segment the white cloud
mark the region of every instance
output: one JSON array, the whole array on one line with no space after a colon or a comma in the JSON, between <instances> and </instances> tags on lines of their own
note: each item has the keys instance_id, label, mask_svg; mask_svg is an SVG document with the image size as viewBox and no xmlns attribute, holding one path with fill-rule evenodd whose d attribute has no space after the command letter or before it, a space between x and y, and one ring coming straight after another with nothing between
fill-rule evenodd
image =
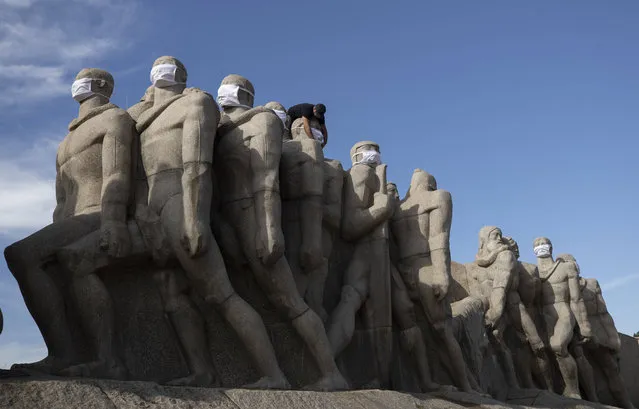
<instances>
[{"instance_id":1,"label":"white cloud","mask_svg":"<svg viewBox=\"0 0 639 409\"><path fill-rule=\"evenodd\" d=\"M9 369L13 363L25 363L38 361L47 356L47 349L43 342L30 344L27 344L15 342L10 342L5 344L0 344L0 368Z\"/></svg>"},{"instance_id":2,"label":"white cloud","mask_svg":"<svg viewBox=\"0 0 639 409\"><path fill-rule=\"evenodd\" d=\"M51 223L53 210L55 206L55 165L56 149L59 141L48 137L40 137L32 147L26 150L7 147L0 156L0 208L0 234L15 238L22 237ZM20 150L20 154L13 154Z\"/></svg>"},{"instance_id":3,"label":"white cloud","mask_svg":"<svg viewBox=\"0 0 639 409\"><path fill-rule=\"evenodd\" d=\"M639 273L634 273L636 274L631 274L614 279L601 285L602 291L610 291L624 286L629 283L633 281L639 280Z\"/></svg>"},{"instance_id":4,"label":"white cloud","mask_svg":"<svg viewBox=\"0 0 639 409\"><path fill-rule=\"evenodd\" d=\"M90 63L102 60L118 49L126 48L131 42L127 35L135 17L136 2L129 0L76 0L72 1L56 0L0 0L0 78L0 106L7 106L45 100L69 93L72 79L79 69Z\"/></svg>"}]
</instances>

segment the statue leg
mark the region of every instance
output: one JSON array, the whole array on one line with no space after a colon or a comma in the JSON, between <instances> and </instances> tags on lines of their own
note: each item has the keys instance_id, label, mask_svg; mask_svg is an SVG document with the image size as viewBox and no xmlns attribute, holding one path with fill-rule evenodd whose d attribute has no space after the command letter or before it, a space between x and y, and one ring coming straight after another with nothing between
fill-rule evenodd
<instances>
[{"instance_id":1,"label":"statue leg","mask_svg":"<svg viewBox=\"0 0 639 409\"><path fill-rule=\"evenodd\" d=\"M415 361L420 380L420 385L423 392L438 390L440 386L432 380L426 352L426 348L421 330L417 324L413 303L410 298L404 284L395 267L391 264L392 294L392 298L393 318L400 328L400 341L401 345L411 356Z\"/></svg>"},{"instance_id":2,"label":"statue leg","mask_svg":"<svg viewBox=\"0 0 639 409\"><path fill-rule=\"evenodd\" d=\"M302 166L302 184L303 196L300 206L300 223L302 235L302 240L300 248L300 259L302 267L306 270L311 270L318 266L322 261L322 236L323 202L324 172L323 165L324 159L321 147L318 141L308 139L308 140L301 141L303 153L306 159Z\"/></svg>"},{"instance_id":3,"label":"statue leg","mask_svg":"<svg viewBox=\"0 0 639 409\"><path fill-rule=\"evenodd\" d=\"M308 307L297 289L295 281L286 258L282 256L272 265L266 266L258 256L254 243L255 234L257 227L253 201L237 201L229 205L230 215L235 225L247 259L258 283L271 303L291 320L292 324L309 349L316 361L322 377L319 381L306 388L314 390L330 390L349 389L348 385L337 368L323 324L319 316Z\"/></svg>"},{"instance_id":4,"label":"statue leg","mask_svg":"<svg viewBox=\"0 0 639 409\"><path fill-rule=\"evenodd\" d=\"M445 360L451 370L451 374L456 386L466 392L471 393L474 391L467 377L466 366L461 349L457 340L454 335L452 325L452 313L450 302L447 297L438 302L435 292L430 284L433 274L432 268L429 268L428 258L422 258L413 261L413 265L418 277L418 287L421 304L427 319L443 342L449 359Z\"/></svg>"},{"instance_id":5,"label":"statue leg","mask_svg":"<svg viewBox=\"0 0 639 409\"><path fill-rule=\"evenodd\" d=\"M593 355L599 364L607 380L610 392L618 405L623 408L628 409L634 409L634 406L631 401L628 392L620 375L620 372L616 357L611 350L604 347L599 347L599 350L593 354Z\"/></svg>"},{"instance_id":6,"label":"statue leg","mask_svg":"<svg viewBox=\"0 0 639 409\"><path fill-rule=\"evenodd\" d=\"M358 244L355 250L345 273L340 302L335 308L332 313L328 330L328 336L335 357L337 357L350 343L355 330L355 319L357 313L368 296L368 289L369 285L368 281L370 270L368 246L365 244Z\"/></svg>"},{"instance_id":7,"label":"statue leg","mask_svg":"<svg viewBox=\"0 0 639 409\"><path fill-rule=\"evenodd\" d=\"M584 354L582 346L578 344L578 340L573 337L573 340L569 347L571 353L575 359L578 371L578 381L581 388L586 396L586 399L592 402L599 402L592 366Z\"/></svg>"},{"instance_id":8,"label":"statue leg","mask_svg":"<svg viewBox=\"0 0 639 409\"><path fill-rule=\"evenodd\" d=\"M518 315L522 329L533 352L535 359L537 368L536 369L541 376L541 380L543 383L542 387L549 390L552 390L553 383L549 360L546 351L546 347L540 336L536 325L529 313L527 308L522 304L518 304Z\"/></svg>"},{"instance_id":9,"label":"statue leg","mask_svg":"<svg viewBox=\"0 0 639 409\"><path fill-rule=\"evenodd\" d=\"M198 292L206 302L216 307L224 319L231 325L254 360L263 376L258 382L245 387L268 389L288 389L290 385L278 365L272 345L263 322L261 318L254 309L233 290L218 246L210 230L208 232L209 236L206 240L210 245L207 251L198 257L192 258L188 255L182 246L181 239L183 219L182 195L175 195L164 206L161 216L162 222L173 249L193 289Z\"/></svg>"},{"instance_id":10,"label":"statue leg","mask_svg":"<svg viewBox=\"0 0 639 409\"><path fill-rule=\"evenodd\" d=\"M41 332L48 349L48 356L41 361L31 364L15 364L13 369L32 369L47 372L56 372L67 367L76 361L76 356L73 342L69 329L65 311L65 302L58 288L52 279L44 269L45 264L54 261L57 249L69 244L100 228L100 213L95 213L72 217L50 225L20 241L13 244L5 249L4 254L8 266L18 283L27 307L33 317Z\"/></svg>"},{"instance_id":11,"label":"statue leg","mask_svg":"<svg viewBox=\"0 0 639 409\"><path fill-rule=\"evenodd\" d=\"M540 346L543 348L543 344L537 334L535 328L524 328L524 317L527 316L527 311L521 302L516 302L508 305L508 315L511 321L513 328L516 333L517 342L516 349L516 360L517 364L515 368L517 372L519 380L524 388L535 388L536 386L533 380L533 372L534 374L532 351Z\"/></svg>"},{"instance_id":12,"label":"statue leg","mask_svg":"<svg viewBox=\"0 0 639 409\"><path fill-rule=\"evenodd\" d=\"M193 386L206 387L214 383L215 375L207 343L204 323L185 291L187 289L180 286L176 277L177 271L163 270L154 275L162 300L165 312L168 317L178 339L182 351L190 371L189 376L169 381L167 385L178 386Z\"/></svg>"},{"instance_id":13,"label":"statue leg","mask_svg":"<svg viewBox=\"0 0 639 409\"><path fill-rule=\"evenodd\" d=\"M319 315L323 322L327 322L328 315L324 307L324 292L325 284L329 271L329 262L333 244L333 233L328 227L324 226L322 230L322 246L323 256L321 264L316 268L309 272L309 281L305 299L311 309Z\"/></svg>"},{"instance_id":14,"label":"statue leg","mask_svg":"<svg viewBox=\"0 0 639 409\"><path fill-rule=\"evenodd\" d=\"M563 395L573 398L581 399L578 380L578 371L576 361L568 352L568 344L573 337L574 319L567 305L561 306L555 303L554 308L559 308L553 315L545 317L549 326L550 342L551 349L555 355L563 379L565 384ZM552 305L547 308L553 308Z\"/></svg>"}]
</instances>

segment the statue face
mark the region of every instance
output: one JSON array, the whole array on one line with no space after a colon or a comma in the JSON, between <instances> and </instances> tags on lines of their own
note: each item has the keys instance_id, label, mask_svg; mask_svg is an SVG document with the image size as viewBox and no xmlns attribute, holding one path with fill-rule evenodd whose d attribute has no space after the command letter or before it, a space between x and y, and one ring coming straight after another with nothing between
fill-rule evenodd
<instances>
[{"instance_id":1,"label":"statue face","mask_svg":"<svg viewBox=\"0 0 639 409\"><path fill-rule=\"evenodd\" d=\"M549 239L545 238L539 238L534 241L533 246L533 250L535 254L538 258L546 258L552 256L552 245Z\"/></svg>"},{"instance_id":2,"label":"statue face","mask_svg":"<svg viewBox=\"0 0 639 409\"><path fill-rule=\"evenodd\" d=\"M495 229L489 233L486 245L486 251L487 249L490 253L491 252L499 248L503 243L502 237L502 233L499 229Z\"/></svg>"}]
</instances>

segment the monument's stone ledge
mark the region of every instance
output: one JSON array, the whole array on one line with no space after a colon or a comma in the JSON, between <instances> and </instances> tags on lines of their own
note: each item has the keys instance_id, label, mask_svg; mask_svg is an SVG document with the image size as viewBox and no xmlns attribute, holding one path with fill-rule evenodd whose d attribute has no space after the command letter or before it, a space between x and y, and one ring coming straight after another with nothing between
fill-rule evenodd
<instances>
[{"instance_id":1,"label":"monument's stone ledge","mask_svg":"<svg viewBox=\"0 0 639 409\"><path fill-rule=\"evenodd\" d=\"M522 390L510 396L507 403L461 392L446 392L430 394L413 394L382 390L364 390L328 393L300 391L261 391L241 389L228 389L169 387L150 382L126 382L86 379L44 379L22 378L0 380L0 408L27 409L43 408L50 409L99 409L180 408L201 409L208 408L231 409L317 409L321 408L342 409L448 409L472 407L482 409L519 408L523 409L536 407L553 408L612 408L600 404L566 398L540 390Z\"/></svg>"}]
</instances>

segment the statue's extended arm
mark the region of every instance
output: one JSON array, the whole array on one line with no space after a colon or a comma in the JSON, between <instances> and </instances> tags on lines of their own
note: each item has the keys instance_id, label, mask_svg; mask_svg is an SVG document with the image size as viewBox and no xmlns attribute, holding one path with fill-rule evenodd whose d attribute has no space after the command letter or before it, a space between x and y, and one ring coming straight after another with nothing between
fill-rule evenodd
<instances>
[{"instance_id":1,"label":"statue's extended arm","mask_svg":"<svg viewBox=\"0 0 639 409\"><path fill-rule=\"evenodd\" d=\"M328 182L324 184L324 193L323 220L325 224L326 224L335 230L339 229L342 216L342 202L344 179L343 167L338 163L335 169L330 169L330 173L335 173ZM325 169L332 165L324 164L325 173L329 171Z\"/></svg>"},{"instance_id":2,"label":"statue's extended arm","mask_svg":"<svg viewBox=\"0 0 639 409\"><path fill-rule=\"evenodd\" d=\"M506 290L510 287L510 283L512 279L513 269L516 261L514 255L509 251L502 251L497 257L492 267L495 272L492 289L489 302L490 306L486 314L487 323L493 327L496 327L498 322L503 316L507 298Z\"/></svg>"},{"instance_id":3,"label":"statue's extended arm","mask_svg":"<svg viewBox=\"0 0 639 409\"><path fill-rule=\"evenodd\" d=\"M132 173L132 148L134 140L134 122L127 113L121 112L109 118L110 126L103 140L102 157L102 166L103 180L101 196L101 248L108 250L110 256L119 257L126 255L130 249L130 238L126 223L128 206L131 195Z\"/></svg>"},{"instance_id":4,"label":"statue's extended arm","mask_svg":"<svg viewBox=\"0 0 639 409\"><path fill-rule=\"evenodd\" d=\"M391 198L387 194L376 192L373 195L373 202L372 206L365 208L359 207L359 204L364 202L368 187L366 186L365 179L368 175L368 172L358 171L355 166L369 166L362 164L354 166L347 176L345 182L345 190L341 233L344 239L351 241L357 240L371 233L372 231L391 217L393 211Z\"/></svg>"},{"instance_id":5,"label":"statue's extended arm","mask_svg":"<svg viewBox=\"0 0 639 409\"><path fill-rule=\"evenodd\" d=\"M64 189L62 183L60 172L60 166L58 160L56 160L56 180L55 184L56 198L56 206L54 210L52 218L54 223L61 221L63 217L63 210L65 205L66 197Z\"/></svg>"},{"instance_id":6,"label":"statue's extended arm","mask_svg":"<svg viewBox=\"0 0 639 409\"><path fill-rule=\"evenodd\" d=\"M442 190L427 193L434 202L435 207L429 212L429 236L428 241L431 260L435 276L435 283L438 283L439 290L437 296L438 300L442 300L447 295L450 284L451 276L451 263L450 248L449 244L452 219L452 198L449 192Z\"/></svg>"},{"instance_id":7,"label":"statue's extended arm","mask_svg":"<svg viewBox=\"0 0 639 409\"><path fill-rule=\"evenodd\" d=\"M284 252L284 238L281 226L281 202L279 182L279 168L282 151L282 140L284 129L281 121L274 113L260 113L254 118L263 121L263 133L253 136L250 143L252 188L255 204L254 209L258 226L257 253L263 264L271 265L281 258Z\"/></svg>"},{"instance_id":8,"label":"statue's extended arm","mask_svg":"<svg viewBox=\"0 0 639 409\"><path fill-rule=\"evenodd\" d=\"M579 329L582 336L588 338L592 336L591 328L589 323L586 309L579 285L579 281L576 266L572 263L561 263L567 266L568 270L568 282L570 294L570 306L573 313L576 318Z\"/></svg>"},{"instance_id":9,"label":"statue's extended arm","mask_svg":"<svg viewBox=\"0 0 639 409\"><path fill-rule=\"evenodd\" d=\"M210 235L210 216L212 200L212 161L215 137L220 116L217 106L211 97L204 93L195 93L185 97L190 99L191 104L183 126L182 152L184 171L182 178L184 217L185 246L192 258L205 251L209 243L205 241Z\"/></svg>"}]
</instances>

